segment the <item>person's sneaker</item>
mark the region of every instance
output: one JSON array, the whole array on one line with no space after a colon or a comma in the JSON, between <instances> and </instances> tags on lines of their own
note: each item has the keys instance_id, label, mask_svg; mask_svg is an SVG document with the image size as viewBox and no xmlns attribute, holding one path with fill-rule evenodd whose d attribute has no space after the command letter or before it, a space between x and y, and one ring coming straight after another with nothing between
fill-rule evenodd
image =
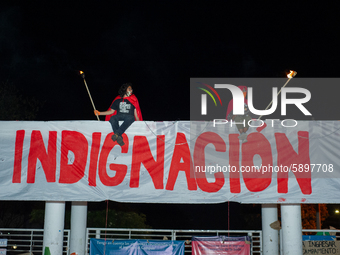
<instances>
[{"instance_id":1,"label":"person's sneaker","mask_svg":"<svg viewBox=\"0 0 340 255\"><path fill-rule=\"evenodd\" d=\"M243 133L241 134L237 137L241 140L245 139L247 136L247 134L245 133Z\"/></svg>"},{"instance_id":2,"label":"person's sneaker","mask_svg":"<svg viewBox=\"0 0 340 255\"><path fill-rule=\"evenodd\" d=\"M111 137L112 141L114 142L118 139L118 135L117 134L113 134Z\"/></svg>"},{"instance_id":3,"label":"person's sneaker","mask_svg":"<svg viewBox=\"0 0 340 255\"><path fill-rule=\"evenodd\" d=\"M117 143L121 146L123 146L125 143L124 144L122 136L118 136L117 141Z\"/></svg>"}]
</instances>

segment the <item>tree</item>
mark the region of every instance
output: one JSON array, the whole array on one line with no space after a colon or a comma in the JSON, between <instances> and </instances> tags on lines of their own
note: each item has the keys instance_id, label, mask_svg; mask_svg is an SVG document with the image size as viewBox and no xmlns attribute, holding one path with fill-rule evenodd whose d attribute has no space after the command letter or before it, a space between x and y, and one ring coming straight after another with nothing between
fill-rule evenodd
<instances>
[{"instance_id":1,"label":"tree","mask_svg":"<svg viewBox=\"0 0 340 255\"><path fill-rule=\"evenodd\" d=\"M301 207L302 229L316 229L317 223L316 225L317 204L302 204ZM321 223L326 220L329 215L328 211L327 206L326 204L320 204L320 211Z\"/></svg>"},{"instance_id":2,"label":"tree","mask_svg":"<svg viewBox=\"0 0 340 255\"><path fill-rule=\"evenodd\" d=\"M301 215L302 225L302 229L316 229L317 223L316 225L317 204L301 204ZM320 208L321 224L327 219L329 215L328 211L327 206L326 204L320 204ZM279 205L278 209L279 215L279 219L281 219L281 210Z\"/></svg>"},{"instance_id":3,"label":"tree","mask_svg":"<svg viewBox=\"0 0 340 255\"><path fill-rule=\"evenodd\" d=\"M13 83L7 81L0 83L0 120L34 120L42 104L33 98L23 96ZM28 223L29 214L32 207L35 203L31 202L23 201L0 201L0 227L7 228L15 227L18 228L26 227Z\"/></svg>"},{"instance_id":4,"label":"tree","mask_svg":"<svg viewBox=\"0 0 340 255\"><path fill-rule=\"evenodd\" d=\"M34 227L30 222L30 214L33 208L41 208L45 203L38 201L0 201L0 228L27 228Z\"/></svg>"},{"instance_id":5,"label":"tree","mask_svg":"<svg viewBox=\"0 0 340 255\"><path fill-rule=\"evenodd\" d=\"M107 222L106 219L106 209L101 208L98 210L91 209L91 204L88 208L87 217L87 227L103 228L107 227L108 228L152 228L146 224L146 215L142 213L136 212L127 206L123 204L113 203L117 207L113 209L111 208L107 210ZM43 227L44 217L45 211L43 206L44 204L43 202L42 206L38 206L30 212L29 223L36 226ZM65 229L69 229L71 221L71 203L67 203L65 210ZM100 207L100 204L94 203Z\"/></svg>"},{"instance_id":6,"label":"tree","mask_svg":"<svg viewBox=\"0 0 340 255\"><path fill-rule=\"evenodd\" d=\"M106 210L96 211L89 211L87 219L88 219L87 224L88 227L106 228L151 228L146 223L146 215L142 213L132 212L134 211L118 211L114 209L109 209L107 212L107 221L106 218Z\"/></svg>"},{"instance_id":7,"label":"tree","mask_svg":"<svg viewBox=\"0 0 340 255\"><path fill-rule=\"evenodd\" d=\"M19 228L24 226L25 220L25 215L22 213L23 203L10 201L0 201L0 209L1 207L0 214L0 227L3 228Z\"/></svg>"},{"instance_id":8,"label":"tree","mask_svg":"<svg viewBox=\"0 0 340 255\"><path fill-rule=\"evenodd\" d=\"M22 96L19 91L13 83L7 81L0 84L0 120L33 120L35 119L40 107L42 106L42 103L33 98Z\"/></svg>"}]
</instances>

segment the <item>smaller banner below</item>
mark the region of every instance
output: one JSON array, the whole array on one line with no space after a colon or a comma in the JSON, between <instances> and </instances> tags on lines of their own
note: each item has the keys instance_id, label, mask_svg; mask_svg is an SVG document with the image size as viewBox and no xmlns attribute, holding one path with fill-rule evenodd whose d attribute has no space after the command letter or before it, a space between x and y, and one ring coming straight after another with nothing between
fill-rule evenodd
<instances>
[{"instance_id":1,"label":"smaller banner below","mask_svg":"<svg viewBox=\"0 0 340 255\"><path fill-rule=\"evenodd\" d=\"M8 239L0 239L0 247L7 247L7 245Z\"/></svg>"},{"instance_id":2,"label":"smaller banner below","mask_svg":"<svg viewBox=\"0 0 340 255\"><path fill-rule=\"evenodd\" d=\"M336 241L336 236L334 235L330 235L326 232L328 235L303 235L302 238L303 241Z\"/></svg>"},{"instance_id":3,"label":"smaller banner below","mask_svg":"<svg viewBox=\"0 0 340 255\"><path fill-rule=\"evenodd\" d=\"M303 255L320 254L325 254L340 255L340 241L336 241L318 240L312 240L308 241L303 241Z\"/></svg>"},{"instance_id":4,"label":"smaller banner below","mask_svg":"<svg viewBox=\"0 0 340 255\"><path fill-rule=\"evenodd\" d=\"M118 254L123 255L161 255L184 255L184 241L173 241L151 240L132 239L122 240L114 240L94 239L90 239L90 255Z\"/></svg>"},{"instance_id":5,"label":"smaller banner below","mask_svg":"<svg viewBox=\"0 0 340 255\"><path fill-rule=\"evenodd\" d=\"M208 255L217 254L240 255L250 255L250 244L251 244L249 236L238 237L216 236L211 237L192 237L192 255Z\"/></svg>"}]
</instances>

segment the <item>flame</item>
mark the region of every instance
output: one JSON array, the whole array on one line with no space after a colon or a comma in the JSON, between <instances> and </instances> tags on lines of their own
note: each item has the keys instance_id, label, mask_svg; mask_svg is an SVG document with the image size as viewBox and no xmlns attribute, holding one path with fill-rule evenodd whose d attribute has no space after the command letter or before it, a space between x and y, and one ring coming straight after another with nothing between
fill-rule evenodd
<instances>
[{"instance_id":1,"label":"flame","mask_svg":"<svg viewBox=\"0 0 340 255\"><path fill-rule=\"evenodd\" d=\"M83 71L78 72L81 74L83 74Z\"/></svg>"},{"instance_id":2,"label":"flame","mask_svg":"<svg viewBox=\"0 0 340 255\"><path fill-rule=\"evenodd\" d=\"M297 72L292 70L290 70L290 72L287 76L287 78L292 78L296 76Z\"/></svg>"}]
</instances>

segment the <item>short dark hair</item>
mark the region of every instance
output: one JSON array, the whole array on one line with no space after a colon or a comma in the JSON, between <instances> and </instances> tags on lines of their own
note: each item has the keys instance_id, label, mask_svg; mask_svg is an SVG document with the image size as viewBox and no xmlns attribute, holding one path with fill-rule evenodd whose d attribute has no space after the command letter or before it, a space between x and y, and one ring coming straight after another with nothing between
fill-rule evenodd
<instances>
[{"instance_id":1,"label":"short dark hair","mask_svg":"<svg viewBox=\"0 0 340 255\"><path fill-rule=\"evenodd\" d=\"M126 93L128 87L131 86L132 88L132 83L127 83L123 84L120 88L118 92L121 97L125 97L124 96Z\"/></svg>"}]
</instances>

